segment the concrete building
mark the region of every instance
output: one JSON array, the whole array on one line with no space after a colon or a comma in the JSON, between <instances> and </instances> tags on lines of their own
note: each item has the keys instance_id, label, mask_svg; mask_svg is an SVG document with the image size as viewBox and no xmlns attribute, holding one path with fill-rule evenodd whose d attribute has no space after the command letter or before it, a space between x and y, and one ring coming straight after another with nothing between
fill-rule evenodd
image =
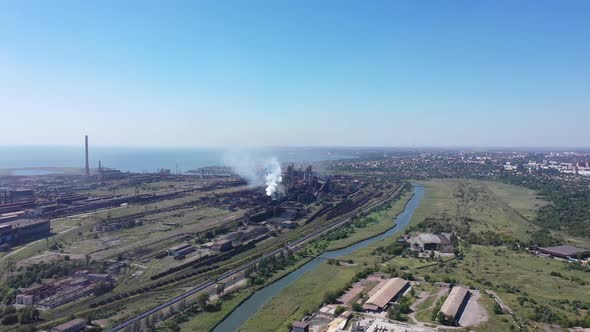
<instances>
[{"instance_id":1,"label":"concrete building","mask_svg":"<svg viewBox=\"0 0 590 332\"><path fill-rule=\"evenodd\" d=\"M538 251L544 254L550 255L551 256L565 259L576 258L579 256L590 256L590 250L567 245L559 245L561 246L548 247L544 247L538 248Z\"/></svg>"},{"instance_id":2,"label":"concrete building","mask_svg":"<svg viewBox=\"0 0 590 332\"><path fill-rule=\"evenodd\" d=\"M86 326L86 320L82 318L79 318L72 320L57 326L51 329L51 332L73 332L82 331Z\"/></svg>"},{"instance_id":3,"label":"concrete building","mask_svg":"<svg viewBox=\"0 0 590 332\"><path fill-rule=\"evenodd\" d=\"M408 288L410 286L409 282L401 278L393 278L382 284L380 284L375 287L380 287L363 305L363 309L370 311L381 311L385 309L390 302L394 301L400 297Z\"/></svg>"},{"instance_id":4,"label":"concrete building","mask_svg":"<svg viewBox=\"0 0 590 332\"><path fill-rule=\"evenodd\" d=\"M8 245L23 243L39 239L44 238L50 235L50 224L49 220L41 219L20 219L13 221L7 222L0 225L0 244L10 244Z\"/></svg>"},{"instance_id":5,"label":"concrete building","mask_svg":"<svg viewBox=\"0 0 590 332\"><path fill-rule=\"evenodd\" d=\"M12 243L13 241L13 235L12 226L8 225L0 225L0 245L5 244Z\"/></svg>"},{"instance_id":6,"label":"concrete building","mask_svg":"<svg viewBox=\"0 0 590 332\"><path fill-rule=\"evenodd\" d=\"M450 235L445 233L441 234L422 233L414 237L410 238L409 242L412 249L422 251L428 250L432 250L441 252L446 253L453 253L453 246L450 240Z\"/></svg>"},{"instance_id":7,"label":"concrete building","mask_svg":"<svg viewBox=\"0 0 590 332\"><path fill-rule=\"evenodd\" d=\"M441 307L440 311L445 317L447 321L457 324L469 299L470 293L468 289L462 286L454 286L449 295Z\"/></svg>"},{"instance_id":8,"label":"concrete building","mask_svg":"<svg viewBox=\"0 0 590 332\"><path fill-rule=\"evenodd\" d=\"M309 332L309 323L305 322L296 321L292 323L292 332Z\"/></svg>"},{"instance_id":9,"label":"concrete building","mask_svg":"<svg viewBox=\"0 0 590 332\"><path fill-rule=\"evenodd\" d=\"M16 212L12 212L0 214L0 224L11 221L17 220L25 217L26 213L26 211L14 211Z\"/></svg>"},{"instance_id":10,"label":"concrete building","mask_svg":"<svg viewBox=\"0 0 590 332\"><path fill-rule=\"evenodd\" d=\"M284 220L281 224L283 228L292 229L296 228L299 225L296 222L289 220L285 221Z\"/></svg>"},{"instance_id":11,"label":"concrete building","mask_svg":"<svg viewBox=\"0 0 590 332\"><path fill-rule=\"evenodd\" d=\"M221 251L219 252L224 252L229 250L232 249L232 241L230 240L223 239L214 242L212 248L212 250Z\"/></svg>"},{"instance_id":12,"label":"concrete building","mask_svg":"<svg viewBox=\"0 0 590 332\"><path fill-rule=\"evenodd\" d=\"M34 190L30 189L17 189L9 192L10 197L12 203L25 202L27 202L34 201L35 197Z\"/></svg>"},{"instance_id":13,"label":"concrete building","mask_svg":"<svg viewBox=\"0 0 590 332\"><path fill-rule=\"evenodd\" d=\"M109 274L105 273L94 273L88 270L79 270L74 273L74 276L79 277L83 277L91 281L102 282L108 282L112 281L112 277Z\"/></svg>"},{"instance_id":14,"label":"concrete building","mask_svg":"<svg viewBox=\"0 0 590 332\"><path fill-rule=\"evenodd\" d=\"M33 305L34 303L34 295L20 294L16 296L16 303L22 305Z\"/></svg>"},{"instance_id":15,"label":"concrete building","mask_svg":"<svg viewBox=\"0 0 590 332\"><path fill-rule=\"evenodd\" d=\"M184 243L179 245L172 247L168 249L168 254L169 256L178 257L185 255L189 252L188 250L192 249L194 252L194 248L188 243Z\"/></svg>"}]
</instances>

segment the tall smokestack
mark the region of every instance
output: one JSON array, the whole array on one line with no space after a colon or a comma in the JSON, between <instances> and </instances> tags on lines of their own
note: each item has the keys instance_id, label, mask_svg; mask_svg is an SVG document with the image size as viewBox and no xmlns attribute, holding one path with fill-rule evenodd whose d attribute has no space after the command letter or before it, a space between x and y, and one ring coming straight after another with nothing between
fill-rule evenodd
<instances>
[{"instance_id":1,"label":"tall smokestack","mask_svg":"<svg viewBox=\"0 0 590 332\"><path fill-rule=\"evenodd\" d=\"M99 162L98 166L99 176L99 181L102 185L103 177L103 170L102 165L100 159Z\"/></svg>"},{"instance_id":2,"label":"tall smokestack","mask_svg":"<svg viewBox=\"0 0 590 332\"><path fill-rule=\"evenodd\" d=\"M85 173L88 178L90 175L89 163L88 148L88 135L85 135Z\"/></svg>"}]
</instances>

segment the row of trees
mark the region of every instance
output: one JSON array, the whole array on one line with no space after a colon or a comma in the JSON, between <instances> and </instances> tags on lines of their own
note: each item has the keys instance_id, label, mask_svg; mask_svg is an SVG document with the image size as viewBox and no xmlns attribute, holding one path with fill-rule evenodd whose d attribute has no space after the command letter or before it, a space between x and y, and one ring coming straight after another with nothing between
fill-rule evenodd
<instances>
[{"instance_id":1,"label":"row of trees","mask_svg":"<svg viewBox=\"0 0 590 332\"><path fill-rule=\"evenodd\" d=\"M74 271L82 266L82 263L77 261L64 261L60 262L45 263L44 262L28 266L19 274L15 277L10 279L7 283L9 287L14 288L27 287L39 282L43 279L50 278L57 278L69 275Z\"/></svg>"},{"instance_id":2,"label":"row of trees","mask_svg":"<svg viewBox=\"0 0 590 332\"><path fill-rule=\"evenodd\" d=\"M12 306L7 306L2 310L1 315L1 321L2 325L12 325L17 323L25 325L27 324L31 324L39 320L39 312L33 305L28 305L18 310Z\"/></svg>"},{"instance_id":3,"label":"row of trees","mask_svg":"<svg viewBox=\"0 0 590 332\"><path fill-rule=\"evenodd\" d=\"M249 284L254 284L259 285L264 284L265 280L270 277L276 272L285 268L293 264L297 261L297 257L290 252L285 251L281 254L271 256L261 261L257 264L245 270L244 273L249 279Z\"/></svg>"},{"instance_id":4,"label":"row of trees","mask_svg":"<svg viewBox=\"0 0 590 332\"><path fill-rule=\"evenodd\" d=\"M527 187L540 192L541 197L551 203L541 208L534 220L538 225L552 229L564 230L570 234L577 236L582 236L590 238L590 227L587 226L590 221L590 190L587 185L587 181L575 181L572 179L567 180L561 177L548 176L538 175L512 175L503 177L502 180L509 183Z\"/></svg>"},{"instance_id":5,"label":"row of trees","mask_svg":"<svg viewBox=\"0 0 590 332\"><path fill-rule=\"evenodd\" d=\"M131 327L131 331L136 332L147 330L148 331L169 331L176 332L181 330L179 325L189 320L191 316L193 316L201 312L210 312L219 311L221 308L221 302L219 301L210 302L210 296L206 293L202 293L197 298L195 302L189 305L183 300L169 307L167 311L160 311L149 316L144 320L143 325L138 321Z\"/></svg>"}]
</instances>

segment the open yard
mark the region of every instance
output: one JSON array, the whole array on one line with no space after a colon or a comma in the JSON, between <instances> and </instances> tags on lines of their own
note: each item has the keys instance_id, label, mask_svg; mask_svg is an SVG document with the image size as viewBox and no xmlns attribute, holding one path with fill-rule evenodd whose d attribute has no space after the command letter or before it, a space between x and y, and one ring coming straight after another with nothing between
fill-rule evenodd
<instances>
[{"instance_id":1,"label":"open yard","mask_svg":"<svg viewBox=\"0 0 590 332\"><path fill-rule=\"evenodd\" d=\"M243 325L240 331L271 331L286 330L289 325L292 321L300 319L306 314L315 311L322 304L324 295L328 291L334 291L341 288L352 279L355 274L364 268L360 266L348 267L342 266L330 265L326 263L322 263L315 269L306 273L293 284L286 288L278 295L265 304L262 309Z\"/></svg>"}]
</instances>

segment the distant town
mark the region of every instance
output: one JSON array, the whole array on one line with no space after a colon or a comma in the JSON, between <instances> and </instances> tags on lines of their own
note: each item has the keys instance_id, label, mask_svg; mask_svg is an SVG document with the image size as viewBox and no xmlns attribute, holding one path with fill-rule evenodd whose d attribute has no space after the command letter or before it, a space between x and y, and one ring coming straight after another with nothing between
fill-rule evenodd
<instances>
[{"instance_id":1,"label":"distant town","mask_svg":"<svg viewBox=\"0 0 590 332\"><path fill-rule=\"evenodd\" d=\"M268 169L257 170L267 183L257 184L231 167L211 166L180 173L165 168L155 173L134 173L88 164L89 145L87 137L85 167L76 172L35 175L6 175L0 177L0 262L2 269L0 330L93 331L114 331L241 330L344 331L438 331L447 328L488 331L545 329L579 331L590 326L588 292L590 241L590 154L581 152L501 152L418 149L355 150L356 158L308 163L282 162L272 180ZM249 306L250 297L275 283L274 292L253 315L241 313L241 306ZM517 276L529 274L541 283L556 285L556 290L540 290ZM287 285L282 277L297 273L311 264L320 264ZM276 311L296 305L288 312Z\"/></svg>"}]
</instances>

